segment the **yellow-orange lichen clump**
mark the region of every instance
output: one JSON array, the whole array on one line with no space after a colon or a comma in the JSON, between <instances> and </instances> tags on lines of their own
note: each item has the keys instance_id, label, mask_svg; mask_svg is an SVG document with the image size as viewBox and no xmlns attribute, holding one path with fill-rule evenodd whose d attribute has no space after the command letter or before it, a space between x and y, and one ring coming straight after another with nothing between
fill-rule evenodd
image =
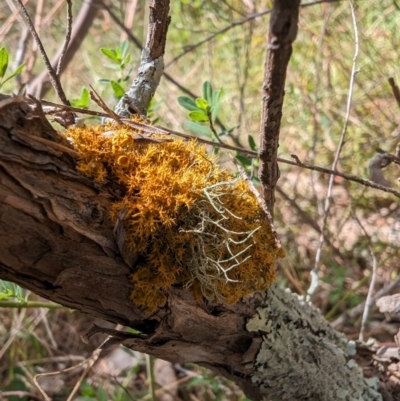
<instances>
[{"instance_id":1,"label":"yellow-orange lichen clump","mask_svg":"<svg viewBox=\"0 0 400 401\"><path fill-rule=\"evenodd\" d=\"M137 132L129 126L107 124L103 125L69 128L66 134L72 141L81 156L77 169L100 184L117 183L124 194L113 205L109 215L114 222L124 212L123 224L126 231L126 245L142 256L142 261L132 276L134 287L131 298L133 302L151 312L166 302L166 291L173 286L184 286L192 290L197 299L204 297L208 299L233 303L254 291L266 289L275 279L275 260L284 255L256 198L242 179L237 179L217 165L215 158L206 153L206 149L195 141L184 141L157 134L158 143L143 143L133 138ZM163 137L169 141L162 142Z\"/></svg>"}]
</instances>

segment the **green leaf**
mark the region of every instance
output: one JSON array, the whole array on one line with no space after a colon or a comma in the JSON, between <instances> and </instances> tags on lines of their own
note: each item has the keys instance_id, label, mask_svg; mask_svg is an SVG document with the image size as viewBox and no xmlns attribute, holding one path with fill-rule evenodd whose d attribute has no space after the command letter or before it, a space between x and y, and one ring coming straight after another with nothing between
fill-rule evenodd
<instances>
[{"instance_id":1,"label":"green leaf","mask_svg":"<svg viewBox=\"0 0 400 401\"><path fill-rule=\"evenodd\" d=\"M195 111L190 111L188 115L191 120L195 122L208 122L209 120L207 114L202 110L193 110Z\"/></svg>"},{"instance_id":2,"label":"green leaf","mask_svg":"<svg viewBox=\"0 0 400 401\"><path fill-rule=\"evenodd\" d=\"M118 83L115 81L111 80L110 83L111 86L115 97L119 99L124 96L125 92L124 88Z\"/></svg>"},{"instance_id":3,"label":"green leaf","mask_svg":"<svg viewBox=\"0 0 400 401\"><path fill-rule=\"evenodd\" d=\"M251 149L251 150L256 151L257 151L257 146L253 137L254 136L249 135L248 138L248 142Z\"/></svg>"},{"instance_id":4,"label":"green leaf","mask_svg":"<svg viewBox=\"0 0 400 401\"><path fill-rule=\"evenodd\" d=\"M131 59L131 55L129 53L123 60L121 63L121 69L124 69L126 65L130 62Z\"/></svg>"},{"instance_id":5,"label":"green leaf","mask_svg":"<svg viewBox=\"0 0 400 401\"><path fill-rule=\"evenodd\" d=\"M127 52L129 46L129 42L128 40L124 40L120 46L121 56L121 58L124 58Z\"/></svg>"},{"instance_id":6,"label":"green leaf","mask_svg":"<svg viewBox=\"0 0 400 401\"><path fill-rule=\"evenodd\" d=\"M90 101L90 97L89 90L85 87L83 87L81 91L81 97L80 95L81 100L84 104L88 106Z\"/></svg>"},{"instance_id":7,"label":"green leaf","mask_svg":"<svg viewBox=\"0 0 400 401\"><path fill-rule=\"evenodd\" d=\"M229 135L236 129L240 127L240 125L236 126L227 130L224 130L218 133L219 136Z\"/></svg>"},{"instance_id":8,"label":"green leaf","mask_svg":"<svg viewBox=\"0 0 400 401\"><path fill-rule=\"evenodd\" d=\"M8 61L9 57L8 56L8 52L6 48L2 47L1 49L0 47L0 78L2 78L4 77L8 67Z\"/></svg>"},{"instance_id":9,"label":"green leaf","mask_svg":"<svg viewBox=\"0 0 400 401\"><path fill-rule=\"evenodd\" d=\"M102 401L108 401L108 396L105 390L100 386L99 386L97 390L97 400Z\"/></svg>"},{"instance_id":10,"label":"green leaf","mask_svg":"<svg viewBox=\"0 0 400 401\"><path fill-rule=\"evenodd\" d=\"M251 159L245 156L238 154L237 156L236 154L236 159L245 167L251 166Z\"/></svg>"},{"instance_id":11,"label":"green leaf","mask_svg":"<svg viewBox=\"0 0 400 401\"><path fill-rule=\"evenodd\" d=\"M205 81L203 84L202 89L202 96L211 106L212 102L212 93L213 93L211 84L209 81Z\"/></svg>"},{"instance_id":12,"label":"green leaf","mask_svg":"<svg viewBox=\"0 0 400 401\"><path fill-rule=\"evenodd\" d=\"M100 48L100 51L108 58L118 64L120 64L120 60L117 55L115 51L113 49L105 48Z\"/></svg>"},{"instance_id":13,"label":"green leaf","mask_svg":"<svg viewBox=\"0 0 400 401\"><path fill-rule=\"evenodd\" d=\"M190 111L198 110L198 108L194 100L186 96L179 96L177 99L179 104L184 108Z\"/></svg>"},{"instance_id":14,"label":"green leaf","mask_svg":"<svg viewBox=\"0 0 400 401\"><path fill-rule=\"evenodd\" d=\"M2 82L2 86L3 85L10 80L19 75L25 66L25 63L18 66L18 67L13 73Z\"/></svg>"},{"instance_id":15,"label":"green leaf","mask_svg":"<svg viewBox=\"0 0 400 401\"><path fill-rule=\"evenodd\" d=\"M201 136L212 137L212 133L210 129L208 127L192 121L185 121L184 124L184 128L196 134Z\"/></svg>"},{"instance_id":16,"label":"green leaf","mask_svg":"<svg viewBox=\"0 0 400 401\"><path fill-rule=\"evenodd\" d=\"M197 107L200 109L207 111L211 108L210 107L207 101L208 100L206 100L202 98L197 98L195 102Z\"/></svg>"},{"instance_id":17,"label":"green leaf","mask_svg":"<svg viewBox=\"0 0 400 401\"><path fill-rule=\"evenodd\" d=\"M90 101L90 97L88 89L85 87L83 87L81 91L80 97L77 99L73 99L71 100L71 104L73 107L86 108L89 106Z\"/></svg>"},{"instance_id":18,"label":"green leaf","mask_svg":"<svg viewBox=\"0 0 400 401\"><path fill-rule=\"evenodd\" d=\"M107 83L107 84L111 82L109 79L99 79L99 81L97 82L102 83Z\"/></svg>"},{"instance_id":19,"label":"green leaf","mask_svg":"<svg viewBox=\"0 0 400 401\"><path fill-rule=\"evenodd\" d=\"M219 90L214 91L212 97L211 105L212 113L212 121L214 122L216 119L218 115L219 110L222 96L222 89L217 89Z\"/></svg>"}]
</instances>

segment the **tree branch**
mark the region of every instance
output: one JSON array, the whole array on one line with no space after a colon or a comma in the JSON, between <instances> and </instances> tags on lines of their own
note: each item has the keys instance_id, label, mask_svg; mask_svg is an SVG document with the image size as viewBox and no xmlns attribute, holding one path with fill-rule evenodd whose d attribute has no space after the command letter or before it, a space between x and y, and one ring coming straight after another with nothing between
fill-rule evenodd
<instances>
[{"instance_id":1,"label":"tree branch","mask_svg":"<svg viewBox=\"0 0 400 401\"><path fill-rule=\"evenodd\" d=\"M146 45L142 52L141 61L137 76L127 92L117 105L115 110L117 114L128 119L132 114L146 115L148 106L158 86L164 71L164 55L168 26L170 22L169 11L169 0L152 0L150 6L149 24Z\"/></svg>"},{"instance_id":2,"label":"tree branch","mask_svg":"<svg viewBox=\"0 0 400 401\"><path fill-rule=\"evenodd\" d=\"M286 400L343 401L347 399L363 399L361 395L368 394L370 400L379 400L379 395L364 379L361 368L351 358L355 346L332 329L319 312L290 294L273 286L265 293L257 293L233 305L227 305L194 299L191 291L185 288L171 288L166 290L167 304L150 316L134 304L130 297L132 290L131 276L135 266L128 266L124 263L113 235L113 226L108 216L112 202L121 195L109 184L99 186L76 172L75 159L65 149L73 150L67 140L57 134L45 118L39 104L19 97L0 100L0 278L15 282L55 302L113 322L136 328L141 334L114 331L108 343L121 343L127 347L178 363L193 362L209 368L237 383L250 399L257 401L267 398L271 401ZM50 141L59 146L49 146Z\"/></svg>"},{"instance_id":3,"label":"tree branch","mask_svg":"<svg viewBox=\"0 0 400 401\"><path fill-rule=\"evenodd\" d=\"M277 152L279 144L279 136L282 113L285 81L287 68L292 51L292 44L297 36L300 0L274 0L270 20L270 28L267 47L263 88L262 97L262 116L260 134L260 160L259 177L261 182L262 194L272 214L275 200L274 190L280 173L277 162Z\"/></svg>"}]
</instances>

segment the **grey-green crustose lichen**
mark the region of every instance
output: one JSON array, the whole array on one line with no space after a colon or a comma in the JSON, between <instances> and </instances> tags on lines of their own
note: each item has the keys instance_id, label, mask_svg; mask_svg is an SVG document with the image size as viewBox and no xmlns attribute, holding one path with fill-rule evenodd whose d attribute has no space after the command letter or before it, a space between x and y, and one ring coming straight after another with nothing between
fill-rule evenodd
<instances>
[{"instance_id":1,"label":"grey-green crustose lichen","mask_svg":"<svg viewBox=\"0 0 400 401\"><path fill-rule=\"evenodd\" d=\"M246 327L249 332L256 332L262 335L262 341L255 362L245 367L253 370L252 382L260 387L261 391L269 401L280 400L345 401L378 401L382 399L376 388L376 381L371 382L364 379L362 370L351 357L354 355L354 343L349 343L343 335L332 329L317 309L301 301L294 295L279 289L276 285L272 285L266 293L264 303L258 308L256 314L248 322Z\"/></svg>"}]
</instances>

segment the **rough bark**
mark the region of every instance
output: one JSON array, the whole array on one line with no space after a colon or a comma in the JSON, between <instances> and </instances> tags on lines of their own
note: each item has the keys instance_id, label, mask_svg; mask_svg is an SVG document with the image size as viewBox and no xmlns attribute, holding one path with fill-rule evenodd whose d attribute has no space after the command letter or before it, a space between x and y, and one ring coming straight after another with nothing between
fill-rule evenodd
<instances>
[{"instance_id":1,"label":"rough bark","mask_svg":"<svg viewBox=\"0 0 400 401\"><path fill-rule=\"evenodd\" d=\"M0 278L15 282L48 299L104 319L140 330L140 335L103 330L114 336L112 340L163 359L180 363L193 362L209 368L236 382L252 400L382 400L381 396L373 387L379 385L376 379L365 379L362 370L352 358L355 346L333 330L315 309L301 302L293 295L273 286L265 293L258 293L235 305L212 304L208 302L195 302L189 292L181 288L174 288L169 292L167 305L149 316L130 301L132 267L127 266L119 253L113 234L113 225L109 220L107 212L118 194L106 186L98 187L75 171L76 153L65 139L58 135L44 117L39 104L20 98L0 98Z\"/></svg>"},{"instance_id":2,"label":"rough bark","mask_svg":"<svg viewBox=\"0 0 400 401\"><path fill-rule=\"evenodd\" d=\"M292 45L297 35L300 0L274 0L270 20L270 26L266 52L266 56L264 72L264 80L262 94L262 113L260 133L260 160L259 177L261 182L262 192L264 198L272 214L274 209L275 197L274 190L280 174L277 159L277 153L279 145L279 137L283 103L286 74L287 68L292 52Z\"/></svg>"}]
</instances>

